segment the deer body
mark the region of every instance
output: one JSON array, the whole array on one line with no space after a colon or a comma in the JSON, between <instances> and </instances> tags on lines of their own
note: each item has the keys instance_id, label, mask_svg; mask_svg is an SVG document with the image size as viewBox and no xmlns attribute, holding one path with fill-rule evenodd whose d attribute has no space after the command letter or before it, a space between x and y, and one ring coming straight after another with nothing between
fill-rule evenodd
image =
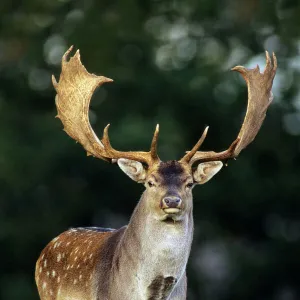
<instances>
[{"instance_id":1,"label":"deer body","mask_svg":"<svg viewBox=\"0 0 300 300\"><path fill-rule=\"evenodd\" d=\"M186 276L186 266L190 252L193 235L193 205L192 188L198 184L204 184L220 171L223 165L222 161L237 157L242 150L254 139L262 124L267 109L272 99L271 89L277 66L276 58L273 53L273 62L266 51L267 61L265 71L261 74L258 67L252 70L239 66L232 69L241 73L248 85L248 106L244 122L237 138L226 151L218 152L207 152L197 151L206 137L208 126L205 130L196 145L178 161L162 162L157 155L158 125L155 131L149 152L124 152L116 150L111 146L108 134L108 125L104 130L103 139L99 140L91 127L88 117L89 104L94 91L99 85L112 80L102 76L98 76L88 73L82 64L78 50L68 62L67 58L72 48L70 48L62 58L62 72L58 84L53 76L53 84L57 92L56 101L58 116L64 125L64 129L70 136L83 145L88 154L112 163L116 163L134 181L144 184L146 189L134 211L128 225L118 230L106 230L94 228L84 228L72 229L61 234L46 246L37 261L35 276L38 289L41 300L186 300L187 281Z\"/></svg>"}]
</instances>

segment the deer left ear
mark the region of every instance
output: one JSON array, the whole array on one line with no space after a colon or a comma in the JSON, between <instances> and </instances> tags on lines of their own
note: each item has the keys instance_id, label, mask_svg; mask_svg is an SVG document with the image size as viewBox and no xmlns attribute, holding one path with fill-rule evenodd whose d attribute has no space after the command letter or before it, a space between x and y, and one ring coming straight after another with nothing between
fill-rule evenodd
<instances>
[{"instance_id":1,"label":"deer left ear","mask_svg":"<svg viewBox=\"0 0 300 300\"><path fill-rule=\"evenodd\" d=\"M212 161L210 162L200 163L197 168L194 172L193 175L194 181L198 184L203 184L210 180L212 177L220 171L223 165L224 164L220 161Z\"/></svg>"},{"instance_id":2,"label":"deer left ear","mask_svg":"<svg viewBox=\"0 0 300 300\"><path fill-rule=\"evenodd\" d=\"M139 183L144 183L146 178L147 173L144 167L140 162L132 160L122 158L117 160L117 162L121 170L130 177L130 178Z\"/></svg>"}]
</instances>

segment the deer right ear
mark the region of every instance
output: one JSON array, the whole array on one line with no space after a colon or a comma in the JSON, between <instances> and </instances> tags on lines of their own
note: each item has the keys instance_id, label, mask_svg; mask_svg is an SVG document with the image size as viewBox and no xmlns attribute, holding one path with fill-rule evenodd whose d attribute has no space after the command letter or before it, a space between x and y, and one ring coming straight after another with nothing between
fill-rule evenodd
<instances>
[{"instance_id":1,"label":"deer right ear","mask_svg":"<svg viewBox=\"0 0 300 300\"><path fill-rule=\"evenodd\" d=\"M140 162L128 159L120 158L117 162L122 171L130 177L130 178L139 183L144 183L146 179L146 175L147 175L146 171L144 167Z\"/></svg>"}]
</instances>

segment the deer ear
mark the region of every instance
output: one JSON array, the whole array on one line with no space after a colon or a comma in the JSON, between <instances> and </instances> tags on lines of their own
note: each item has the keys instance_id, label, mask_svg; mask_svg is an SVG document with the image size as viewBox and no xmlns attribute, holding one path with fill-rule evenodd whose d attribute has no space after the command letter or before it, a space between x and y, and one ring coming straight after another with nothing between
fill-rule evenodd
<instances>
[{"instance_id":1,"label":"deer ear","mask_svg":"<svg viewBox=\"0 0 300 300\"><path fill-rule=\"evenodd\" d=\"M210 162L200 163L197 168L194 172L193 175L194 181L198 184L203 184L210 180L212 177L220 171L223 165L224 164L220 161L212 161Z\"/></svg>"},{"instance_id":2,"label":"deer ear","mask_svg":"<svg viewBox=\"0 0 300 300\"><path fill-rule=\"evenodd\" d=\"M139 183L144 183L147 175L146 171L142 163L132 160L121 158L117 160L117 162L121 170L130 177L130 178Z\"/></svg>"}]
</instances>

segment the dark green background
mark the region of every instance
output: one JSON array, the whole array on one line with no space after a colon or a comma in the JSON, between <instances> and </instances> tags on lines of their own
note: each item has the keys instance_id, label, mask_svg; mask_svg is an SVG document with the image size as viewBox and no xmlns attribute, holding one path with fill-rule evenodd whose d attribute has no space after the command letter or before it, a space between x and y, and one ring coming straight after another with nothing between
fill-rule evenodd
<instances>
[{"instance_id":1,"label":"dark green background","mask_svg":"<svg viewBox=\"0 0 300 300\"><path fill-rule=\"evenodd\" d=\"M195 236L188 267L189 299L256 300L300 300L299 276L300 260L299 180L300 176L300 2L295 0L226 0L188 0L182 1L138 0L102 1L36 0L19 1L1 0L0 5L0 286L0 298L5 300L38 299L34 281L35 262L44 246L54 237L70 227L95 225L117 227L127 223L143 189L120 171L117 166L86 156L82 148L64 133L60 121L55 118L54 92L50 79L51 74L60 75L60 57L71 44L80 49L83 62L89 71L112 78L116 81L98 90L92 101L90 118L95 130L101 136L105 124L111 123L110 133L112 144L120 150L148 150L155 124L160 123L159 155L163 160L178 159L197 141L205 125L211 125L203 150L223 150L234 140L239 130L245 111L247 94L245 84L239 75L228 70L238 64L254 67L257 63L264 67L264 50L277 52L279 66L273 89L275 99L268 112L266 120L256 140L209 183L194 190Z\"/></svg>"}]
</instances>

